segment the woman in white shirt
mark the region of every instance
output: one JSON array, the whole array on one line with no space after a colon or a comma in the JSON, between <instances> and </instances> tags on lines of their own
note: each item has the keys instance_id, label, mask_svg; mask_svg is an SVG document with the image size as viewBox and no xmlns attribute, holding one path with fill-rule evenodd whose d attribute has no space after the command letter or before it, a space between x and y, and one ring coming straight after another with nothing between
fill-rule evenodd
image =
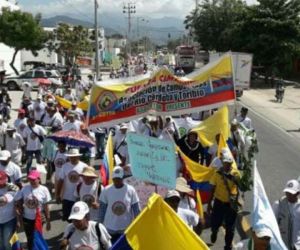
<instances>
[{"instance_id":1,"label":"woman in white shirt","mask_svg":"<svg viewBox=\"0 0 300 250\"><path fill-rule=\"evenodd\" d=\"M46 187L40 184L40 173L36 170L32 170L27 177L30 184L23 187L17 194L15 199L16 203L18 218L19 222L22 221L24 226L24 230L27 238L27 244L28 248L27 249L31 250L33 246L33 236L35 224L36 214L38 210L41 212L42 218L45 217L46 223L46 228L48 232L51 228L50 219L50 211L48 203L50 202L51 198L49 191Z\"/></svg>"},{"instance_id":2,"label":"woman in white shirt","mask_svg":"<svg viewBox=\"0 0 300 250\"><path fill-rule=\"evenodd\" d=\"M8 177L4 171L0 171L0 249L11 249L11 245L10 245L9 241L16 230L16 216L14 206L14 198L17 190L18 190L17 186L9 184L8 186Z\"/></svg>"}]
</instances>

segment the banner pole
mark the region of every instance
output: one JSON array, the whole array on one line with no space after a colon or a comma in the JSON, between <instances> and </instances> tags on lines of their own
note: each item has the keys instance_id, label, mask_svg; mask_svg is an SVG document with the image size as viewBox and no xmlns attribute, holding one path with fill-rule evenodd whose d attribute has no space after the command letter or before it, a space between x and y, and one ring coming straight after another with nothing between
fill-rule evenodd
<instances>
[{"instance_id":1,"label":"banner pole","mask_svg":"<svg viewBox=\"0 0 300 250\"><path fill-rule=\"evenodd\" d=\"M229 51L229 52L231 59L232 76L233 81L234 95L234 113L236 117L237 114L237 107L236 92L236 77L233 62L233 55L231 51Z\"/></svg>"}]
</instances>

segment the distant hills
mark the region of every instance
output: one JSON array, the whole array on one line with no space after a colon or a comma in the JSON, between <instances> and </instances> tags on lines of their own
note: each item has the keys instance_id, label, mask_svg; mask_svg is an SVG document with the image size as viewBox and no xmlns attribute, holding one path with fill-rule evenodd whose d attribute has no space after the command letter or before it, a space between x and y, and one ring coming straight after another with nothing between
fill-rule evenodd
<instances>
[{"instance_id":1,"label":"distant hills","mask_svg":"<svg viewBox=\"0 0 300 250\"><path fill-rule=\"evenodd\" d=\"M171 39L175 39L183 36L185 31L182 19L171 17L165 17L156 19L152 18L144 17L142 18L140 17L138 22L137 18L133 18L131 24L131 37L135 40L144 36L148 36L154 42L158 44L166 44L168 41L168 34L171 34ZM118 14L120 13L102 13L99 17L99 25L105 28L105 36L109 36L113 34L119 33L126 36L128 19L123 15ZM92 19L86 20L72 17L68 15L60 15L42 19L41 24L45 27L55 27L58 23L62 22L67 23L74 25L81 25L89 28L93 28L94 24L92 23Z\"/></svg>"}]
</instances>

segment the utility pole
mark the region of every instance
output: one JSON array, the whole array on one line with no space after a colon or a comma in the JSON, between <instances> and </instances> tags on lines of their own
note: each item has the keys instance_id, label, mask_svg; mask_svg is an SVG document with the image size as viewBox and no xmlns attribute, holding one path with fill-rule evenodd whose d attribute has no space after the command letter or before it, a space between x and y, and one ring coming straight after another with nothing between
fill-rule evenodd
<instances>
[{"instance_id":1,"label":"utility pole","mask_svg":"<svg viewBox=\"0 0 300 250\"><path fill-rule=\"evenodd\" d=\"M195 0L195 8L197 9L198 8L199 0Z\"/></svg>"},{"instance_id":2,"label":"utility pole","mask_svg":"<svg viewBox=\"0 0 300 250\"><path fill-rule=\"evenodd\" d=\"M99 77L99 41L98 24L98 8L99 8L97 0L94 0L95 4L94 3L95 11L95 28L94 26L95 32L95 65L96 81L98 81Z\"/></svg>"},{"instance_id":3,"label":"utility pole","mask_svg":"<svg viewBox=\"0 0 300 250\"><path fill-rule=\"evenodd\" d=\"M135 14L136 12L136 7L134 3L129 2L128 4L123 6L123 13L126 14L127 12L128 16L128 33L127 37L128 43L128 53L131 54L131 45L130 41L131 37L131 22L132 14Z\"/></svg>"}]
</instances>

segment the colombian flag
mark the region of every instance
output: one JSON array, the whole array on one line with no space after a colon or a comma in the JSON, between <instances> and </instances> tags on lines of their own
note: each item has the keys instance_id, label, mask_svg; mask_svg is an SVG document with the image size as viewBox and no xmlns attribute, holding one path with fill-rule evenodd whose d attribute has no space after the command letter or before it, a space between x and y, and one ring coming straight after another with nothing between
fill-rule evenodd
<instances>
[{"instance_id":1,"label":"colombian flag","mask_svg":"<svg viewBox=\"0 0 300 250\"><path fill-rule=\"evenodd\" d=\"M42 222L41 218L40 209L38 208L37 207L36 212L35 227L33 241L33 250L48 250L48 245L43 237L42 228Z\"/></svg>"},{"instance_id":2,"label":"colombian flag","mask_svg":"<svg viewBox=\"0 0 300 250\"><path fill-rule=\"evenodd\" d=\"M114 164L113 144L112 136L111 132L110 132L108 137L104 156L103 163L101 167L100 172L102 179L102 183L104 186L108 185L112 183L112 178L111 174L113 170Z\"/></svg>"},{"instance_id":3,"label":"colombian flag","mask_svg":"<svg viewBox=\"0 0 300 250\"><path fill-rule=\"evenodd\" d=\"M183 220L181 220L172 208L167 205L159 195L153 194L149 199L147 206L145 208L127 229L117 242L112 246L111 250L154 250L171 250L194 249L204 250L209 249L205 243L189 228Z\"/></svg>"},{"instance_id":4,"label":"colombian flag","mask_svg":"<svg viewBox=\"0 0 300 250\"><path fill-rule=\"evenodd\" d=\"M19 242L18 234L15 232L12 236L10 240L11 249L14 250L22 250L20 240Z\"/></svg>"}]
</instances>

